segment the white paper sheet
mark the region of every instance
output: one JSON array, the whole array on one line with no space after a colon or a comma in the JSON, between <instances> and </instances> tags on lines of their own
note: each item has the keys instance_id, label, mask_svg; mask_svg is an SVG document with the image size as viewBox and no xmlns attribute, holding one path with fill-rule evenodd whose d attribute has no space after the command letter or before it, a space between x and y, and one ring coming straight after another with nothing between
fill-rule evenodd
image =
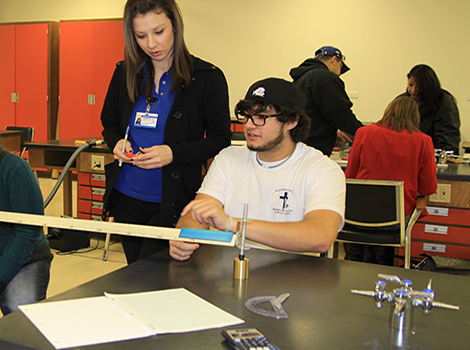
<instances>
[{"instance_id":1,"label":"white paper sheet","mask_svg":"<svg viewBox=\"0 0 470 350\"><path fill-rule=\"evenodd\" d=\"M155 331L156 334L188 332L207 329L222 327L228 324L239 324L244 322L244 321L226 312L183 288L162 291L120 295L105 293L108 298L121 309L133 314L132 316L142 324Z\"/></svg>"},{"instance_id":2,"label":"white paper sheet","mask_svg":"<svg viewBox=\"0 0 470 350\"><path fill-rule=\"evenodd\" d=\"M106 296L65 301L51 302L20 306L21 310L55 348L59 349L140 338L158 334L187 332L229 326L243 323L244 321L214 306L184 288L159 291L119 295L105 293Z\"/></svg>"}]
</instances>

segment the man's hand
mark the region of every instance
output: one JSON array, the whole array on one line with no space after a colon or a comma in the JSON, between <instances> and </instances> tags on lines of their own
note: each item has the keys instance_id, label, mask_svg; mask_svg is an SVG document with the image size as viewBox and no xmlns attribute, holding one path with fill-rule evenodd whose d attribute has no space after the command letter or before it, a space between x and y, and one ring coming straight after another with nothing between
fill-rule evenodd
<instances>
[{"instance_id":1,"label":"man's hand","mask_svg":"<svg viewBox=\"0 0 470 350\"><path fill-rule=\"evenodd\" d=\"M172 258L176 260L183 261L187 260L192 254L195 250L199 248L199 244L195 243L189 243L181 241L170 240L169 243L170 248L169 253Z\"/></svg>"},{"instance_id":2,"label":"man's hand","mask_svg":"<svg viewBox=\"0 0 470 350\"><path fill-rule=\"evenodd\" d=\"M336 144L351 143L353 142L352 138L347 134L346 133L341 131L342 130L338 130L337 133L337 137Z\"/></svg>"},{"instance_id":3,"label":"man's hand","mask_svg":"<svg viewBox=\"0 0 470 350\"><path fill-rule=\"evenodd\" d=\"M183 210L180 216L184 216L190 213L193 219L198 223L204 225L208 225L219 230L225 230L229 221L229 217L224 211L222 203L216 199L208 195L198 194L195 200L191 201Z\"/></svg>"}]
</instances>

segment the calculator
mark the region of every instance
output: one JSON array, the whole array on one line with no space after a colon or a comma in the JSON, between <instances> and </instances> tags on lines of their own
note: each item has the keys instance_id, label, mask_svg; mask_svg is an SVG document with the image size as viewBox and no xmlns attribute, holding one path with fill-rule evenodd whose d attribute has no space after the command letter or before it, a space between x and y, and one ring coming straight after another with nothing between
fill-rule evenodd
<instances>
[{"instance_id":1,"label":"calculator","mask_svg":"<svg viewBox=\"0 0 470 350\"><path fill-rule=\"evenodd\" d=\"M223 330L222 334L232 348L236 350L280 350L279 348L269 342L267 338L256 328L240 328L236 329Z\"/></svg>"}]
</instances>

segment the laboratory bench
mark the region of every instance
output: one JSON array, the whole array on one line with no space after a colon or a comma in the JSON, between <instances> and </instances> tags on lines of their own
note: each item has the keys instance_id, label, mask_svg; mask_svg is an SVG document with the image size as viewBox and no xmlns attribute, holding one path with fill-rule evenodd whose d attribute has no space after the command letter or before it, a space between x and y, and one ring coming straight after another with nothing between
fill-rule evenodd
<instances>
[{"instance_id":1,"label":"laboratory bench","mask_svg":"<svg viewBox=\"0 0 470 350\"><path fill-rule=\"evenodd\" d=\"M466 277L424 271L406 270L395 267L316 257L255 249L246 250L246 257L250 259L249 277L246 281L233 279L233 264L240 251L236 248L202 245L188 261L182 262L171 259L166 250L46 300L45 302L100 296L105 292L114 293L131 293L179 288L184 288L225 311L245 321L242 325L230 327L255 327L265 334L269 340L283 350L322 349L467 349L470 339L467 327L470 311L467 292L470 288L470 279ZM351 289L373 290L379 274L396 275L400 278L412 280L414 290L424 290L431 279L436 301L461 306L459 311L434 308L426 315L421 307L414 307L414 326L412 330L399 331L389 326L391 304L385 300L383 308L377 308L374 298L352 294ZM153 337L75 348L92 350L159 349L230 349L222 337L220 328L194 332L158 335ZM22 312L16 312L0 319L0 348L7 350L30 349L52 350L52 346L26 317ZM282 304L288 318L267 317L250 311L244 304L253 297L278 296L285 293L291 294ZM386 282L385 290L390 291L400 286L391 282ZM269 304L261 306L268 311L273 311Z\"/></svg>"}]
</instances>

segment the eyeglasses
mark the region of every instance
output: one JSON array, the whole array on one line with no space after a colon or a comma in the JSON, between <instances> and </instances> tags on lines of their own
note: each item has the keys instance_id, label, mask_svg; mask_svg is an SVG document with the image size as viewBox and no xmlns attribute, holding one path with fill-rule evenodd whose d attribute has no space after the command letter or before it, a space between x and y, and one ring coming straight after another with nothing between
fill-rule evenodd
<instances>
[{"instance_id":1,"label":"eyeglasses","mask_svg":"<svg viewBox=\"0 0 470 350\"><path fill-rule=\"evenodd\" d=\"M280 114L268 115L260 115L254 114L256 115L250 115L244 112L237 110L236 109L235 113L239 122L246 124L251 118L252 123L256 126L264 126L266 122L266 119L280 116Z\"/></svg>"}]
</instances>

